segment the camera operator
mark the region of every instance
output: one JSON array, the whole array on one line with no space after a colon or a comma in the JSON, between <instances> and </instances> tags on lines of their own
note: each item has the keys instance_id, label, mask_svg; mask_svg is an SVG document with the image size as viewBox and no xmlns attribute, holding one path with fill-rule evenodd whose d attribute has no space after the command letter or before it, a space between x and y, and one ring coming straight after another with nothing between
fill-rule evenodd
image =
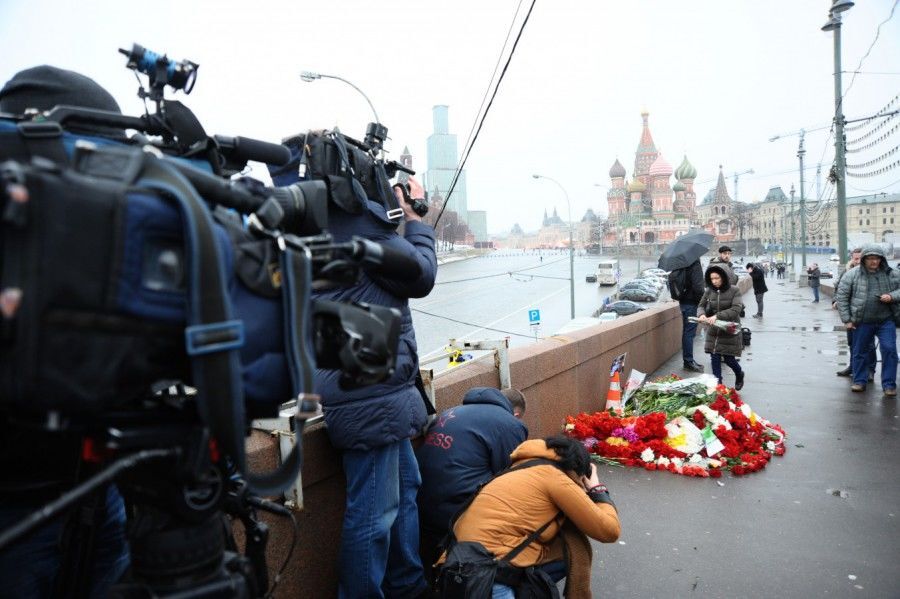
<instances>
[{"instance_id":1,"label":"camera operator","mask_svg":"<svg viewBox=\"0 0 900 599\"><path fill-rule=\"evenodd\" d=\"M128 567L129 557L125 536L125 512L122 499L114 485L73 511L68 517L55 520L35 531L32 535L0 552L0 595L21 598L57 597L75 592L66 577L83 576L91 597L103 597ZM81 441L76 433L47 431L10 412L0 402L0 473L0 531L10 528L75 484L79 477ZM28 109L48 110L62 104L120 112L119 106L111 95L94 81L78 73L49 66L39 66L19 72L0 89L0 112L20 115ZM75 554L74 548L85 535L94 540L86 545L95 547L93 557ZM108 130L83 130L84 133L115 134ZM78 560L92 559L92 563L78 564Z\"/></svg>"},{"instance_id":2,"label":"camera operator","mask_svg":"<svg viewBox=\"0 0 900 599\"><path fill-rule=\"evenodd\" d=\"M365 272L355 286L330 289L314 293L316 299L364 302L398 309L403 313L395 373L382 383L357 389L341 389L337 383L341 372L334 370L317 370L315 391L321 395L329 436L334 446L341 450L347 483L347 497L339 559L339 598L377 597L414 597L427 590L418 550L419 533L416 499L421 478L410 440L422 430L427 419L424 401L415 384L418 367L417 348L408 302L409 298L426 296L433 287L437 269L434 232L402 197L402 191L395 188L394 192L402 209L405 223L402 236L388 219L383 205L370 199L362 213L352 214L329 204L329 231L338 243L357 235L383 244L414 258L421 266L421 275L415 281L403 281ZM415 179L409 178L410 198L422 198L425 192Z\"/></svg>"}]
</instances>

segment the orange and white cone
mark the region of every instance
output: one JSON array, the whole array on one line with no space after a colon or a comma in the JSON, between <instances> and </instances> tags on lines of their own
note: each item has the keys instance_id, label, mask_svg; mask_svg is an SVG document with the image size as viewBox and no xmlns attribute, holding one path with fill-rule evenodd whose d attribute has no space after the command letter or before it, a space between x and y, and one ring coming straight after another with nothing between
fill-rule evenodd
<instances>
[{"instance_id":1,"label":"orange and white cone","mask_svg":"<svg viewBox=\"0 0 900 599\"><path fill-rule=\"evenodd\" d=\"M619 416L623 415L623 409L621 401L621 395L620 376L617 370L611 377L609 390L608 390L605 409L607 410L611 409Z\"/></svg>"}]
</instances>

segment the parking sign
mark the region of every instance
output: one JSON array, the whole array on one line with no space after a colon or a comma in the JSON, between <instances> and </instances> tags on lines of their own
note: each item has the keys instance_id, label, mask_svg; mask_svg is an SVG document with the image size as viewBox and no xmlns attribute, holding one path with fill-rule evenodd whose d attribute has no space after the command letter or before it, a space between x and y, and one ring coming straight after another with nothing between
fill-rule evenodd
<instances>
[{"instance_id":1,"label":"parking sign","mask_svg":"<svg viewBox=\"0 0 900 599\"><path fill-rule=\"evenodd\" d=\"M529 311L529 324L540 324L540 309L533 309Z\"/></svg>"}]
</instances>

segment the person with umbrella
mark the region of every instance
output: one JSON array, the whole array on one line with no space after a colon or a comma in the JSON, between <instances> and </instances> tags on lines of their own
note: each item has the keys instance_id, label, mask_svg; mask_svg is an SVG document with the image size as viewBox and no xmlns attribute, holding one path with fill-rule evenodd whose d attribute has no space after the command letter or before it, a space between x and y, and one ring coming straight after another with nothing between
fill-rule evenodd
<instances>
[{"instance_id":1,"label":"person with umbrella","mask_svg":"<svg viewBox=\"0 0 900 599\"><path fill-rule=\"evenodd\" d=\"M696 333L697 323L687 319L696 316L699 302L705 290L703 271L699 259L708 249L713 236L703 231L692 231L678 238L664 251L659 260L659 268L669 271L668 284L671 297L678 301L683 320L682 343L683 369L694 372L703 372L705 368L694 360L693 353L694 338Z\"/></svg>"}]
</instances>

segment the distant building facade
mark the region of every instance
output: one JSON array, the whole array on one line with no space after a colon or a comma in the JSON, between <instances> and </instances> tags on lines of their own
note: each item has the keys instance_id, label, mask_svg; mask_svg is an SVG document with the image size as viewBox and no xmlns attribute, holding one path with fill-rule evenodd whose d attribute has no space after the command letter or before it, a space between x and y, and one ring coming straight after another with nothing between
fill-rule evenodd
<instances>
[{"instance_id":1,"label":"distant building facade","mask_svg":"<svg viewBox=\"0 0 900 599\"><path fill-rule=\"evenodd\" d=\"M433 106L433 122L434 132L427 138L427 168L424 178L424 189L428 195L439 195L446 198L455 174L458 160L457 136L449 132L448 106L444 105ZM468 215L466 189L466 174L463 169L448 203L447 210L455 211L463 222L468 222Z\"/></svg>"},{"instance_id":2,"label":"distant building facade","mask_svg":"<svg viewBox=\"0 0 900 599\"><path fill-rule=\"evenodd\" d=\"M473 210L468 212L468 226L473 235L475 242L483 242L488 241L487 222L487 215L486 211L478 210Z\"/></svg>"}]
</instances>

